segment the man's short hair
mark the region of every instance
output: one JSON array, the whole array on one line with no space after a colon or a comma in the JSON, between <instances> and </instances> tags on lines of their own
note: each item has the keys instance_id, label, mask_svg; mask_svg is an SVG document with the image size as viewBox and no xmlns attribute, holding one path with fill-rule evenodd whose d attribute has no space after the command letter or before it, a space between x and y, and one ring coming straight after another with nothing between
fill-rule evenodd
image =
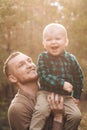
<instances>
[{"instance_id":1,"label":"man's short hair","mask_svg":"<svg viewBox=\"0 0 87 130\"><path fill-rule=\"evenodd\" d=\"M22 53L20 52L14 52L12 53L11 53L4 63L3 70L3 72L6 76L7 78L9 74L9 64L8 66L9 61L18 55Z\"/></svg>"}]
</instances>

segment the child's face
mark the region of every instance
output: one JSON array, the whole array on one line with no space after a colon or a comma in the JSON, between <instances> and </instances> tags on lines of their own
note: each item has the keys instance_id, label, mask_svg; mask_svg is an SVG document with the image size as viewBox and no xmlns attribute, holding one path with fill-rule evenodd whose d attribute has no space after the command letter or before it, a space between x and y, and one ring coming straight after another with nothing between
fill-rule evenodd
<instances>
[{"instance_id":1,"label":"child's face","mask_svg":"<svg viewBox=\"0 0 87 130\"><path fill-rule=\"evenodd\" d=\"M64 29L60 27L59 28L57 27L52 27L48 28L44 34L43 39L43 43L44 47L48 52L49 53L54 56L58 56L59 55L63 52L64 52L65 48L66 47L68 42L67 37L67 35Z\"/></svg>"}]
</instances>

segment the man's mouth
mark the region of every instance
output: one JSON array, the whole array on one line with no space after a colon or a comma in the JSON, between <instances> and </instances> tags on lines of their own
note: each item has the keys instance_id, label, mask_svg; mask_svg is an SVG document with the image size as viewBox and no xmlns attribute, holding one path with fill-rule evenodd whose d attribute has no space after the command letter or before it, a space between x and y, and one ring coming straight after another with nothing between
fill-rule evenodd
<instances>
[{"instance_id":1,"label":"man's mouth","mask_svg":"<svg viewBox=\"0 0 87 130\"><path fill-rule=\"evenodd\" d=\"M31 71L36 71L36 68L32 68L34 69L31 69Z\"/></svg>"},{"instance_id":2,"label":"man's mouth","mask_svg":"<svg viewBox=\"0 0 87 130\"><path fill-rule=\"evenodd\" d=\"M35 73L36 72L36 68L34 68L30 70L29 69L28 73L33 72Z\"/></svg>"}]
</instances>

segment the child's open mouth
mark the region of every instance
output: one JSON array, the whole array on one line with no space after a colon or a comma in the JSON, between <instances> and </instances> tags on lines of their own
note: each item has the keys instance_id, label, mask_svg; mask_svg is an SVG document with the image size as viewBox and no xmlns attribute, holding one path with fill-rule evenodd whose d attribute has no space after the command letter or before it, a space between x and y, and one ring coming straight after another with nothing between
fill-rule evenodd
<instances>
[{"instance_id":1,"label":"child's open mouth","mask_svg":"<svg viewBox=\"0 0 87 130\"><path fill-rule=\"evenodd\" d=\"M58 47L56 46L54 47L50 47L54 50L58 49Z\"/></svg>"}]
</instances>

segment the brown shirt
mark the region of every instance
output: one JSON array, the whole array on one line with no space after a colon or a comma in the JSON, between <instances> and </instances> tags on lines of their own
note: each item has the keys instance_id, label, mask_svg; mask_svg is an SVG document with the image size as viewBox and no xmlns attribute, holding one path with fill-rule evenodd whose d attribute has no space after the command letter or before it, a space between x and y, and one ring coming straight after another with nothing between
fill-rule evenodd
<instances>
[{"instance_id":1,"label":"brown shirt","mask_svg":"<svg viewBox=\"0 0 87 130\"><path fill-rule=\"evenodd\" d=\"M29 130L31 118L32 118L33 110L35 105L35 101L36 101L35 97L33 97L22 90L19 90L17 94L16 94L9 107L8 112L8 119L10 127L11 130ZM53 122L53 126L53 128L51 128L49 127L51 124L49 123L52 123L51 121L49 122L48 120L48 124L46 126L49 126L44 128L44 130L52 130L50 129L55 130L61 130L62 127L57 122ZM57 126L58 124L58 128Z\"/></svg>"}]
</instances>

